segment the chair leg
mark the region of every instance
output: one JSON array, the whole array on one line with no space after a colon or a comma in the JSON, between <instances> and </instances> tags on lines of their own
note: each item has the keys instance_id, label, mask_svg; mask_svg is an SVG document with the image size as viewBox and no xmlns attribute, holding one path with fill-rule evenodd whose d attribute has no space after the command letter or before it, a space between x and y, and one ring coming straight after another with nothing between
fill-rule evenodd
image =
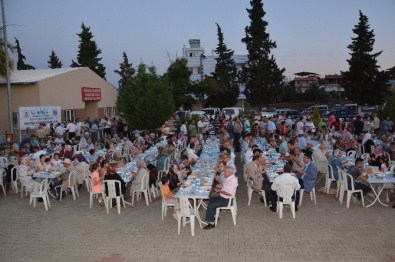
<instances>
[{"instance_id":1,"label":"chair leg","mask_svg":"<svg viewBox=\"0 0 395 262\"><path fill-rule=\"evenodd\" d=\"M51 205L50 204L50 200L48 194L46 196L49 208Z\"/></svg>"},{"instance_id":2,"label":"chair leg","mask_svg":"<svg viewBox=\"0 0 395 262\"><path fill-rule=\"evenodd\" d=\"M190 218L191 230L191 236L194 236L195 234L195 216L191 216Z\"/></svg>"},{"instance_id":3,"label":"chair leg","mask_svg":"<svg viewBox=\"0 0 395 262\"><path fill-rule=\"evenodd\" d=\"M109 207L110 205L109 200L111 199L107 198L106 197L106 202L107 202L106 206L107 216L109 213Z\"/></svg>"},{"instance_id":4,"label":"chair leg","mask_svg":"<svg viewBox=\"0 0 395 262\"><path fill-rule=\"evenodd\" d=\"M134 200L135 192L132 192L132 208L134 205Z\"/></svg>"},{"instance_id":5,"label":"chair leg","mask_svg":"<svg viewBox=\"0 0 395 262\"><path fill-rule=\"evenodd\" d=\"M261 195L263 198L265 206L267 206L267 204L265 192L264 190L261 190Z\"/></svg>"},{"instance_id":6,"label":"chair leg","mask_svg":"<svg viewBox=\"0 0 395 262\"><path fill-rule=\"evenodd\" d=\"M161 219L164 220L164 214L166 211L165 212L166 207L163 203L162 201L162 210Z\"/></svg>"},{"instance_id":7,"label":"chair leg","mask_svg":"<svg viewBox=\"0 0 395 262\"><path fill-rule=\"evenodd\" d=\"M120 202L120 197L117 197L116 200L117 204L117 208L118 214L122 213L119 211L121 210L120 207L121 202L120 204L121 200Z\"/></svg>"},{"instance_id":8,"label":"chair leg","mask_svg":"<svg viewBox=\"0 0 395 262\"><path fill-rule=\"evenodd\" d=\"M294 220L295 218L295 212L296 214L295 209L295 202L292 202L291 206L291 210L293 217Z\"/></svg>"},{"instance_id":9,"label":"chair leg","mask_svg":"<svg viewBox=\"0 0 395 262\"><path fill-rule=\"evenodd\" d=\"M347 191L347 197L346 202L347 200L346 205L346 207L349 208L350 204L351 196L351 192L349 191Z\"/></svg>"},{"instance_id":10,"label":"chair leg","mask_svg":"<svg viewBox=\"0 0 395 262\"><path fill-rule=\"evenodd\" d=\"M217 226L219 215L219 210L217 207L216 211L215 220L215 226Z\"/></svg>"},{"instance_id":11,"label":"chair leg","mask_svg":"<svg viewBox=\"0 0 395 262\"><path fill-rule=\"evenodd\" d=\"M143 192L146 201L146 205L149 206L149 193L147 189L145 192L144 190L144 194Z\"/></svg>"},{"instance_id":12,"label":"chair leg","mask_svg":"<svg viewBox=\"0 0 395 262\"><path fill-rule=\"evenodd\" d=\"M177 216L178 230L178 235L180 235L181 223L181 215L179 215Z\"/></svg>"},{"instance_id":13,"label":"chair leg","mask_svg":"<svg viewBox=\"0 0 395 262\"><path fill-rule=\"evenodd\" d=\"M281 219L283 215L283 202L279 202L278 204L279 210L279 218Z\"/></svg>"},{"instance_id":14,"label":"chair leg","mask_svg":"<svg viewBox=\"0 0 395 262\"><path fill-rule=\"evenodd\" d=\"M252 192L253 190L251 188L247 188L248 200L248 206L250 206L250 204L252 196Z\"/></svg>"},{"instance_id":15,"label":"chair leg","mask_svg":"<svg viewBox=\"0 0 395 262\"><path fill-rule=\"evenodd\" d=\"M43 197L42 197L45 208L46 211L48 211L48 209L47 200L45 196Z\"/></svg>"},{"instance_id":16,"label":"chair leg","mask_svg":"<svg viewBox=\"0 0 395 262\"><path fill-rule=\"evenodd\" d=\"M4 194L6 197L6 193L4 185L3 184L1 186Z\"/></svg>"},{"instance_id":17,"label":"chair leg","mask_svg":"<svg viewBox=\"0 0 395 262\"><path fill-rule=\"evenodd\" d=\"M90 203L90 208L92 208L93 200L93 196L92 192L88 192L90 193L89 205Z\"/></svg>"},{"instance_id":18,"label":"chair leg","mask_svg":"<svg viewBox=\"0 0 395 262\"><path fill-rule=\"evenodd\" d=\"M361 196L362 206L364 207L365 206L364 202L364 198L362 190L361 191Z\"/></svg>"},{"instance_id":19,"label":"chair leg","mask_svg":"<svg viewBox=\"0 0 395 262\"><path fill-rule=\"evenodd\" d=\"M302 204L303 197L304 193L304 189L301 189L299 192L300 197L299 200L299 206L298 204L299 208Z\"/></svg>"},{"instance_id":20,"label":"chair leg","mask_svg":"<svg viewBox=\"0 0 395 262\"><path fill-rule=\"evenodd\" d=\"M231 209L231 213L233 221L234 226L236 226L236 210L235 209Z\"/></svg>"}]
</instances>

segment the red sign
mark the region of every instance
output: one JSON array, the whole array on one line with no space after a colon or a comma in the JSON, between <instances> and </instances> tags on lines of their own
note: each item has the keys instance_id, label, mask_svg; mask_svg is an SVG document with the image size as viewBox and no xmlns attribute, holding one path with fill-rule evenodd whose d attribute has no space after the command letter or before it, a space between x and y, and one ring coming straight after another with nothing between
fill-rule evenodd
<instances>
[{"instance_id":1,"label":"red sign","mask_svg":"<svg viewBox=\"0 0 395 262\"><path fill-rule=\"evenodd\" d=\"M96 101L100 101L101 99L101 90L100 88L82 87L81 90L82 96L82 100L83 102Z\"/></svg>"}]
</instances>

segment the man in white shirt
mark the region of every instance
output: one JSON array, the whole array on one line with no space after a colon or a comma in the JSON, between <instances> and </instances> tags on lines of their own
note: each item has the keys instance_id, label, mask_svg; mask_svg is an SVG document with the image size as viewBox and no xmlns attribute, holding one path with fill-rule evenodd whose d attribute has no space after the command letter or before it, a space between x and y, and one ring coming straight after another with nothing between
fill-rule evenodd
<instances>
[{"instance_id":1,"label":"man in white shirt","mask_svg":"<svg viewBox=\"0 0 395 262\"><path fill-rule=\"evenodd\" d=\"M301 116L299 120L296 124L296 132L298 136L301 135L303 135L304 131L304 129L303 116Z\"/></svg>"},{"instance_id":2,"label":"man in white shirt","mask_svg":"<svg viewBox=\"0 0 395 262\"><path fill-rule=\"evenodd\" d=\"M226 207L228 204L231 198L235 196L236 191L238 184L237 177L234 176L234 170L230 167L225 167L224 171L224 175L226 179L224 184L222 184L221 188L215 188L215 192L219 193L221 195L216 197L211 198L208 205L205 219L208 223L204 229L211 229L215 227L214 223L214 219L216 208L221 207Z\"/></svg>"},{"instance_id":3,"label":"man in white shirt","mask_svg":"<svg viewBox=\"0 0 395 262\"><path fill-rule=\"evenodd\" d=\"M77 127L73 122L69 122L71 123L67 123L69 124L67 125L65 130L68 130L69 134L69 138L71 141L71 139L76 137L76 133Z\"/></svg>"},{"instance_id":4,"label":"man in white shirt","mask_svg":"<svg viewBox=\"0 0 395 262\"><path fill-rule=\"evenodd\" d=\"M277 210L277 200L282 201L282 197L277 197L282 195L280 190L282 185L288 185L292 186L294 190L299 190L300 188L299 180L291 173L292 167L289 163L284 166L284 173L276 178L275 179L271 187L272 190L271 199L272 206L270 208L271 211L276 212ZM295 205L295 211L297 211L297 205Z\"/></svg>"},{"instance_id":5,"label":"man in white shirt","mask_svg":"<svg viewBox=\"0 0 395 262\"><path fill-rule=\"evenodd\" d=\"M60 125L62 124L58 123L55 129L55 133L58 135L59 135L63 136L65 131L64 132L64 128Z\"/></svg>"},{"instance_id":6,"label":"man in white shirt","mask_svg":"<svg viewBox=\"0 0 395 262\"><path fill-rule=\"evenodd\" d=\"M269 118L268 122L267 120L267 128L269 133L272 134L275 132L276 128L276 126L272 120L272 118Z\"/></svg>"},{"instance_id":7,"label":"man in white shirt","mask_svg":"<svg viewBox=\"0 0 395 262\"><path fill-rule=\"evenodd\" d=\"M83 129L82 126L83 128L83 123L81 122L79 118L77 118L76 121L76 138L79 140L81 137Z\"/></svg>"},{"instance_id":8,"label":"man in white shirt","mask_svg":"<svg viewBox=\"0 0 395 262\"><path fill-rule=\"evenodd\" d=\"M200 134L205 134L207 130L207 126L208 126L206 122L205 121L205 117L202 117L197 123L198 130Z\"/></svg>"}]
</instances>

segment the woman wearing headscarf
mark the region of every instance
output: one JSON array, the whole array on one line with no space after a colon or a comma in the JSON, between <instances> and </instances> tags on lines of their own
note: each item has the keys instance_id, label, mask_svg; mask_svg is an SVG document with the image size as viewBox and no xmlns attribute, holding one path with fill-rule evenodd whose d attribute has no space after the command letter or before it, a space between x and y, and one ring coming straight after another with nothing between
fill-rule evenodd
<instances>
[{"instance_id":1,"label":"woman wearing headscarf","mask_svg":"<svg viewBox=\"0 0 395 262\"><path fill-rule=\"evenodd\" d=\"M64 156L65 160L66 158L71 160L72 161L76 158L73 155L73 149L71 145L65 145Z\"/></svg>"},{"instance_id":2,"label":"woman wearing headscarf","mask_svg":"<svg viewBox=\"0 0 395 262\"><path fill-rule=\"evenodd\" d=\"M85 176L85 174L89 174L89 164L88 162L81 152L77 152L76 159L78 161L75 166L76 174L76 178L78 186L78 188L79 190L82 186Z\"/></svg>"},{"instance_id":3,"label":"woman wearing headscarf","mask_svg":"<svg viewBox=\"0 0 395 262\"><path fill-rule=\"evenodd\" d=\"M370 133L366 133L363 138L362 140L362 144L364 147L364 151L365 153L369 153L370 155L375 152L372 152L372 146L374 146L374 143L372 139L372 135Z\"/></svg>"},{"instance_id":4,"label":"woman wearing headscarf","mask_svg":"<svg viewBox=\"0 0 395 262\"><path fill-rule=\"evenodd\" d=\"M141 160L136 163L138 169L136 174L133 179L131 189L131 191L136 190L140 190L142 186L144 176L147 176L147 180L149 177L149 169L148 169L145 161Z\"/></svg>"}]
</instances>

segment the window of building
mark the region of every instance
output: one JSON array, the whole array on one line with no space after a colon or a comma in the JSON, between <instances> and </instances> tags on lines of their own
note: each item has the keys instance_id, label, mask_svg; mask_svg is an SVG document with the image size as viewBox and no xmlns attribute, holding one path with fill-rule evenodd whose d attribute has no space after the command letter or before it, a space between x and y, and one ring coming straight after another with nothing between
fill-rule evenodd
<instances>
[{"instance_id":1,"label":"window of building","mask_svg":"<svg viewBox=\"0 0 395 262\"><path fill-rule=\"evenodd\" d=\"M75 120L75 110L69 109L71 110L65 110L65 120L67 121L74 122Z\"/></svg>"},{"instance_id":2,"label":"window of building","mask_svg":"<svg viewBox=\"0 0 395 262\"><path fill-rule=\"evenodd\" d=\"M115 107L105 107L104 109L104 113L105 117L109 117L109 118L113 116L115 116Z\"/></svg>"},{"instance_id":3,"label":"window of building","mask_svg":"<svg viewBox=\"0 0 395 262\"><path fill-rule=\"evenodd\" d=\"M192 57L192 52L190 52L189 56Z\"/></svg>"}]
</instances>

